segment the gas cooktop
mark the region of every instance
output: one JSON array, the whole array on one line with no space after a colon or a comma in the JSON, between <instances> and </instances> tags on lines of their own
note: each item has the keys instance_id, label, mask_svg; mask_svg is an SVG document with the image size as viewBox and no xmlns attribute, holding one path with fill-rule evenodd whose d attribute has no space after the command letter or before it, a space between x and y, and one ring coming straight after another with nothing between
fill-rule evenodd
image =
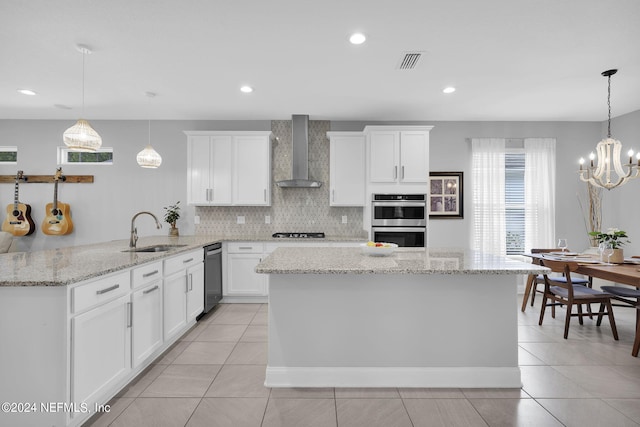
<instances>
[{"instance_id":1,"label":"gas cooktop","mask_svg":"<svg viewBox=\"0 0 640 427\"><path fill-rule=\"evenodd\" d=\"M325 234L322 232L305 233L297 232L277 232L272 235L273 238L324 238Z\"/></svg>"}]
</instances>

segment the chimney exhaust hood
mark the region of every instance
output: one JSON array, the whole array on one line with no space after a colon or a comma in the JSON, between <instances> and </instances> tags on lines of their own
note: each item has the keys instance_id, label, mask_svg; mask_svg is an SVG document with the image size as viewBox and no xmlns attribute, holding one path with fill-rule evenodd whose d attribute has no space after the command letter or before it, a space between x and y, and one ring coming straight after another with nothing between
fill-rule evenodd
<instances>
[{"instance_id":1,"label":"chimney exhaust hood","mask_svg":"<svg viewBox=\"0 0 640 427\"><path fill-rule=\"evenodd\" d=\"M283 188L319 188L322 184L321 182L309 179L308 168L308 158L309 138L308 127L309 115L292 115L292 179L275 182L277 186Z\"/></svg>"}]
</instances>

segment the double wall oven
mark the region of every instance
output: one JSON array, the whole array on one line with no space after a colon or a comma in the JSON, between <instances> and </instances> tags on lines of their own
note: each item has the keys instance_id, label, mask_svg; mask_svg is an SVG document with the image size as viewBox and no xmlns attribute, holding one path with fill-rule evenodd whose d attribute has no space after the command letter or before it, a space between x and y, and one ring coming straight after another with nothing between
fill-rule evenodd
<instances>
[{"instance_id":1,"label":"double wall oven","mask_svg":"<svg viewBox=\"0 0 640 427\"><path fill-rule=\"evenodd\" d=\"M426 201L426 194L372 194L372 222L371 241L395 243L402 247L426 247L427 218L428 212Z\"/></svg>"}]
</instances>

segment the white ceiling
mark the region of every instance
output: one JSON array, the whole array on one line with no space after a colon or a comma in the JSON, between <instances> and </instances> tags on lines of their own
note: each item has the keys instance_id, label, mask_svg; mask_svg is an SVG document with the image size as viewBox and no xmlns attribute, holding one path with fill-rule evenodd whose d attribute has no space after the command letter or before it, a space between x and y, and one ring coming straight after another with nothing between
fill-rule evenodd
<instances>
[{"instance_id":1,"label":"white ceiling","mask_svg":"<svg viewBox=\"0 0 640 427\"><path fill-rule=\"evenodd\" d=\"M325 0L321 1L291 0L1 0L0 13L0 119L75 119L82 115L82 55L74 47L80 43L90 46L94 53L86 57L85 114L86 119L131 119L258 120L287 119L292 114L309 114L313 120L475 120L596 121L607 120L606 79L599 74L610 67L621 70L612 79L612 113L613 117L640 109L640 0ZM426 52L416 70L397 70L397 65L406 50ZM362 31L369 38L363 46L350 45L347 39L352 31ZM248 96L238 90L243 83L256 89ZM459 89L452 95L444 95L441 90L451 84ZM25 96L16 91L21 88L33 89L38 96ZM154 100L144 96L147 91L158 93Z\"/></svg>"}]
</instances>

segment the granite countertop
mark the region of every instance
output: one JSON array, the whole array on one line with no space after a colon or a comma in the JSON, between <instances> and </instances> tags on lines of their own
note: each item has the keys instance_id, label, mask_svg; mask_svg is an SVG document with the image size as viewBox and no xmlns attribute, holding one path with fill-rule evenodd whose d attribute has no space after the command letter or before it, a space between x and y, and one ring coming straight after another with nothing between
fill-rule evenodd
<instances>
[{"instance_id":1,"label":"granite countertop","mask_svg":"<svg viewBox=\"0 0 640 427\"><path fill-rule=\"evenodd\" d=\"M274 274L534 274L551 271L543 267L502 257L459 248L400 249L388 257L376 257L364 255L359 248L278 248L255 268L257 273Z\"/></svg>"},{"instance_id":2,"label":"granite countertop","mask_svg":"<svg viewBox=\"0 0 640 427\"><path fill-rule=\"evenodd\" d=\"M303 243L308 242L365 241L362 237L328 236L323 239L300 239L272 238L271 234L254 235L212 235L171 237L163 236L141 237L136 244L138 248L160 244L185 245L162 252L129 252L129 240L118 240L94 244L28 252L16 252L0 254L0 286L64 286L157 260L202 247L215 242L232 241L251 241L270 242L293 241Z\"/></svg>"}]
</instances>

